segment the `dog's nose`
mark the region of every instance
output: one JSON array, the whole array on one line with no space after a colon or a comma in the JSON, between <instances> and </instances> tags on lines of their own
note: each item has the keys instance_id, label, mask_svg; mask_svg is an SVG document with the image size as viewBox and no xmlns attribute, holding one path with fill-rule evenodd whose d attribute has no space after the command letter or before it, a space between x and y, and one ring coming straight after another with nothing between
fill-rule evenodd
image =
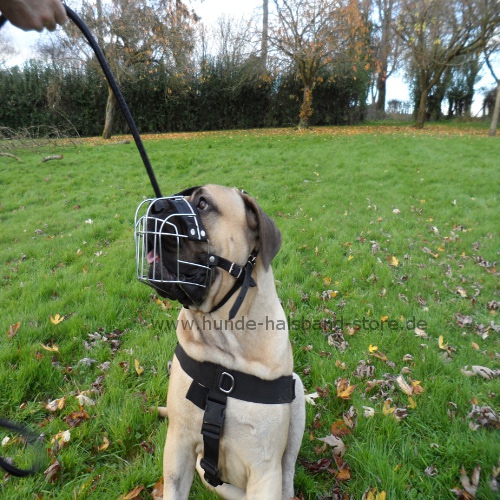
<instances>
[{"instance_id":1,"label":"dog's nose","mask_svg":"<svg viewBox=\"0 0 500 500\"><path fill-rule=\"evenodd\" d=\"M166 212L168 206L167 201L159 199L161 200L156 200L151 207L151 212L153 215L157 215Z\"/></svg>"}]
</instances>

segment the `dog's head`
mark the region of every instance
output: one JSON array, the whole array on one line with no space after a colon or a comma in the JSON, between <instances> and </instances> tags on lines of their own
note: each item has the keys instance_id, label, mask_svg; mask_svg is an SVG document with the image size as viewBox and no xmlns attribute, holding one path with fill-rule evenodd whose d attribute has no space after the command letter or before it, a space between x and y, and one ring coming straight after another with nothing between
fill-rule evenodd
<instances>
[{"instance_id":1,"label":"dog's head","mask_svg":"<svg viewBox=\"0 0 500 500\"><path fill-rule=\"evenodd\" d=\"M215 185L207 185L188 190L175 196L146 201L147 213L139 218L141 205L136 216L136 246L139 279L152 286L161 296L176 300L185 306L200 305L210 296L214 274L222 272L212 266L210 257L215 255L244 267L251 252L258 250L258 256L264 268L268 267L281 246L281 235L273 220L262 210L255 200L239 190ZM233 279L229 275L223 279Z\"/></svg>"}]
</instances>

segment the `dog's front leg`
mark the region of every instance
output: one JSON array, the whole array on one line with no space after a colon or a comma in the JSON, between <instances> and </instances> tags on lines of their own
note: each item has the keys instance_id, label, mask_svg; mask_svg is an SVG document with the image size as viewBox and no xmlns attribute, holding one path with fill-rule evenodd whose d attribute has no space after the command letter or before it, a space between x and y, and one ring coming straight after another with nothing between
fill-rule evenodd
<instances>
[{"instance_id":1,"label":"dog's front leg","mask_svg":"<svg viewBox=\"0 0 500 500\"><path fill-rule=\"evenodd\" d=\"M164 450L163 462L164 480L164 489L163 500L188 500L191 485L193 480L196 462L196 456L194 447L189 446L186 442L186 438L182 436L182 432L178 432L171 424L167 432L167 437Z\"/></svg>"},{"instance_id":2,"label":"dog's front leg","mask_svg":"<svg viewBox=\"0 0 500 500\"><path fill-rule=\"evenodd\" d=\"M249 477L246 489L246 500L261 500L265 498L267 500L282 500L282 480L281 467L279 466L274 469L269 468L265 470L252 470Z\"/></svg>"}]
</instances>

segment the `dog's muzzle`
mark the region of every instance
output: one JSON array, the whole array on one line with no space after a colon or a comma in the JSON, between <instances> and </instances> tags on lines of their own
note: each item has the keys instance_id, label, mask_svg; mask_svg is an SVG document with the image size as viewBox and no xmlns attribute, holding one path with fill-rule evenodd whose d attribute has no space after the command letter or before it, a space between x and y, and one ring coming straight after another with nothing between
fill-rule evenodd
<instances>
[{"instance_id":1,"label":"dog's muzzle","mask_svg":"<svg viewBox=\"0 0 500 500\"><path fill-rule=\"evenodd\" d=\"M206 232L197 209L183 197L193 192L193 188L177 195L146 200L141 203L136 211L135 220L136 269L138 279L152 287L162 296L175 300L186 306L202 303L212 283L213 270L208 261L210 253L209 243Z\"/></svg>"}]
</instances>

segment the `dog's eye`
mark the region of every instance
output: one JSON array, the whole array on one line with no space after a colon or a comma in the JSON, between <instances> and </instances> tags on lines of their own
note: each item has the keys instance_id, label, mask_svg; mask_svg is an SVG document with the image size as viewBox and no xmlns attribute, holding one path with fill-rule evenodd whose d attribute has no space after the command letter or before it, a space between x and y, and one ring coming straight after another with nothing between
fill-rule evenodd
<instances>
[{"instance_id":1,"label":"dog's eye","mask_svg":"<svg viewBox=\"0 0 500 500\"><path fill-rule=\"evenodd\" d=\"M204 210L208 208L208 204L205 198L201 197L199 201L198 200L197 208L200 210Z\"/></svg>"}]
</instances>

